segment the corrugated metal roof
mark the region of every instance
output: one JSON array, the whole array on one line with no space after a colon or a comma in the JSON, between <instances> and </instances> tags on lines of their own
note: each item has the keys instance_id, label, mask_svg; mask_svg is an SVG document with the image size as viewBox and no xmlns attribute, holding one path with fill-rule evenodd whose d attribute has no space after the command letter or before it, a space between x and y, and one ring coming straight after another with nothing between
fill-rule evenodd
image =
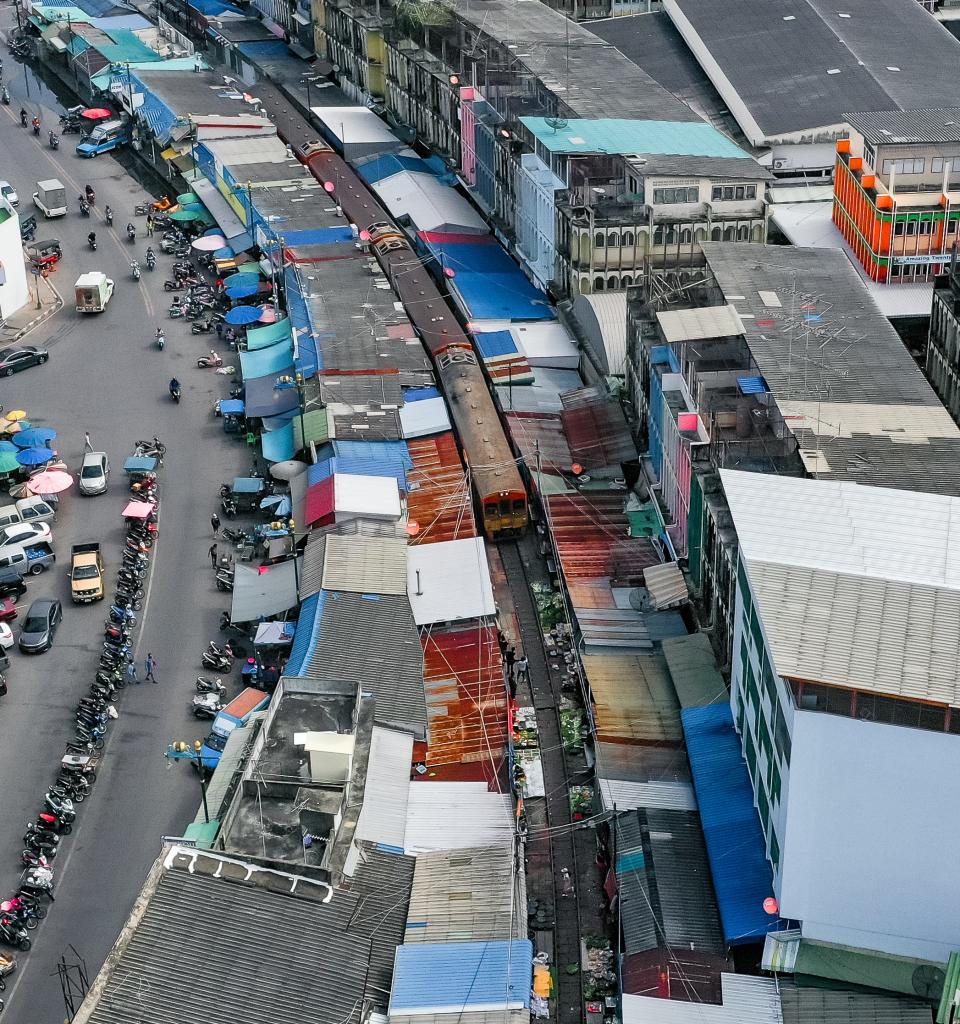
<instances>
[{"instance_id":1,"label":"corrugated metal roof","mask_svg":"<svg viewBox=\"0 0 960 1024\"><path fill-rule=\"evenodd\" d=\"M503 940L526 935L527 919L522 859L516 857L512 842L495 845L420 854L417 858L404 937L405 944L462 941Z\"/></svg>"},{"instance_id":2,"label":"corrugated metal roof","mask_svg":"<svg viewBox=\"0 0 960 1024\"><path fill-rule=\"evenodd\" d=\"M627 810L643 808L655 808L684 811L697 811L697 806L694 791L691 783L657 781L649 782L638 782L600 777L598 782L604 806L609 810Z\"/></svg>"},{"instance_id":3,"label":"corrugated metal roof","mask_svg":"<svg viewBox=\"0 0 960 1024\"><path fill-rule=\"evenodd\" d=\"M665 341L669 343L739 336L744 333L743 325L734 307L730 305L661 311L656 313L656 318L660 325Z\"/></svg>"},{"instance_id":4,"label":"corrugated metal roof","mask_svg":"<svg viewBox=\"0 0 960 1024\"><path fill-rule=\"evenodd\" d=\"M687 758L682 749L670 747L639 746L598 742L598 764L603 766L604 777L623 782L646 783L654 781L663 781L690 784L691 775Z\"/></svg>"},{"instance_id":5,"label":"corrugated metal roof","mask_svg":"<svg viewBox=\"0 0 960 1024\"><path fill-rule=\"evenodd\" d=\"M477 532L473 511L472 498L453 433L445 434L409 441L408 446L414 467L407 475L407 519L418 524L419 530L410 540L411 544L435 543L442 541L476 536Z\"/></svg>"},{"instance_id":6,"label":"corrugated metal roof","mask_svg":"<svg viewBox=\"0 0 960 1024\"><path fill-rule=\"evenodd\" d=\"M729 704L683 709L681 716L725 938L730 946L753 943L778 926L777 918L764 912L763 901L774 893L772 873L765 852L765 843L753 797L753 791Z\"/></svg>"},{"instance_id":7,"label":"corrugated metal roof","mask_svg":"<svg viewBox=\"0 0 960 1024\"><path fill-rule=\"evenodd\" d=\"M408 217L416 230L485 234L489 231L486 223L469 202L453 189L443 184L431 173L420 173L408 170L401 170L394 174L372 183L372 189L380 198L390 213L396 217Z\"/></svg>"},{"instance_id":8,"label":"corrugated metal roof","mask_svg":"<svg viewBox=\"0 0 960 1024\"><path fill-rule=\"evenodd\" d=\"M574 460L558 414L519 412L507 412L506 418L512 439L519 449L530 470L535 486L539 486L537 474L538 452L541 475L569 475Z\"/></svg>"},{"instance_id":9,"label":"corrugated metal roof","mask_svg":"<svg viewBox=\"0 0 960 1024\"><path fill-rule=\"evenodd\" d=\"M725 682L718 669L709 638L706 633L695 633L687 636L666 639L662 642L661 649L669 670L681 707L695 707L727 702L729 698Z\"/></svg>"},{"instance_id":10,"label":"corrugated metal roof","mask_svg":"<svg viewBox=\"0 0 960 1024\"><path fill-rule=\"evenodd\" d=\"M619 401L604 392L600 385L578 389L561 395L562 407L561 422L574 460L588 470L618 465L637 459L637 452Z\"/></svg>"},{"instance_id":11,"label":"corrugated metal roof","mask_svg":"<svg viewBox=\"0 0 960 1024\"><path fill-rule=\"evenodd\" d=\"M501 775L506 756L508 723L507 718L507 695L498 640L493 626L458 626L425 631L422 635L424 684L427 708L427 747L425 762L431 772L443 777L445 768L473 765L477 769L476 779L494 783ZM457 777L462 778L462 770L458 770Z\"/></svg>"},{"instance_id":12,"label":"corrugated metal roof","mask_svg":"<svg viewBox=\"0 0 960 1024\"><path fill-rule=\"evenodd\" d=\"M456 849L496 843L511 842L515 831L513 803L511 795L491 792L485 782L457 782L425 781L410 783L406 837L406 851L415 855L422 852Z\"/></svg>"},{"instance_id":13,"label":"corrugated metal roof","mask_svg":"<svg viewBox=\"0 0 960 1024\"><path fill-rule=\"evenodd\" d=\"M605 654L582 656L583 668L593 696L596 737L602 742L636 745L655 744L679 746L682 741L679 708L663 658L659 655L626 655ZM597 771L606 777L611 777L601 763Z\"/></svg>"},{"instance_id":14,"label":"corrugated metal roof","mask_svg":"<svg viewBox=\"0 0 960 1024\"><path fill-rule=\"evenodd\" d=\"M354 920L358 902L356 895L337 889L328 903L298 895L313 886L301 884L296 893L267 891L265 883L279 884L281 876L249 878L249 871L206 853L188 867L154 867L147 885L157 882L118 943L85 1002L88 1024L138 1024L171 1018L171 1006L177 1019L203 1020L206 1024L236 1024L241 1020L268 1020L275 1024L302 1024L305 1006L316 1020L328 1024L354 1024L360 1020L372 942ZM264 956L263 924L270 921L270 956ZM224 865L219 878L200 870L203 865Z\"/></svg>"},{"instance_id":15,"label":"corrugated metal roof","mask_svg":"<svg viewBox=\"0 0 960 1024\"><path fill-rule=\"evenodd\" d=\"M211 820L219 818L226 800L238 773L245 763L249 744L268 712L264 711L252 714L246 723L237 727L230 732L216 768L206 783L206 809L201 805L194 820L198 824L206 822L206 810L209 810Z\"/></svg>"},{"instance_id":16,"label":"corrugated metal roof","mask_svg":"<svg viewBox=\"0 0 960 1024\"><path fill-rule=\"evenodd\" d=\"M721 978L723 1004L718 1006L696 1001L683 1001L625 994L623 998L623 1024L737 1024L783 1024L776 979L724 973Z\"/></svg>"},{"instance_id":17,"label":"corrugated metal roof","mask_svg":"<svg viewBox=\"0 0 960 1024\"><path fill-rule=\"evenodd\" d=\"M616 868L621 897L621 913L627 954L644 951L657 947L689 949L720 955L725 949L698 813L687 811L647 809L620 814L617 819L617 857Z\"/></svg>"},{"instance_id":18,"label":"corrugated metal roof","mask_svg":"<svg viewBox=\"0 0 960 1024\"><path fill-rule=\"evenodd\" d=\"M365 847L355 874L346 882L346 888L360 898L353 921L358 932L371 938L371 956L367 981L367 996L372 1002L385 1008L389 1000L396 950L403 940L404 928L415 863L415 859L396 853L390 853Z\"/></svg>"},{"instance_id":19,"label":"corrugated metal roof","mask_svg":"<svg viewBox=\"0 0 960 1024\"><path fill-rule=\"evenodd\" d=\"M582 327L584 334L597 361L611 375L624 375L626 367L627 325L627 311L626 290L578 296L573 305L572 314Z\"/></svg>"},{"instance_id":20,"label":"corrugated metal roof","mask_svg":"<svg viewBox=\"0 0 960 1024\"><path fill-rule=\"evenodd\" d=\"M955 524L960 520L960 498L866 487L847 482L810 481L772 477L770 488L757 489L753 474L722 471L722 480L740 541L740 549L778 674L877 692L960 705L960 635L950 624L960 621L960 547Z\"/></svg>"},{"instance_id":21,"label":"corrugated metal roof","mask_svg":"<svg viewBox=\"0 0 960 1024\"><path fill-rule=\"evenodd\" d=\"M820 988L802 987L781 980L780 989L783 1024L930 1024L930 1005L917 999L905 999L854 991L837 991Z\"/></svg>"},{"instance_id":22,"label":"corrugated metal roof","mask_svg":"<svg viewBox=\"0 0 960 1024\"><path fill-rule=\"evenodd\" d=\"M495 941L409 945L398 947L389 1011L390 1020L401 1019L422 1013L463 1015L469 1018L473 1012L529 1008L532 979L532 943L525 938L507 942Z\"/></svg>"},{"instance_id":23,"label":"corrugated metal roof","mask_svg":"<svg viewBox=\"0 0 960 1024\"><path fill-rule=\"evenodd\" d=\"M242 564L236 566L231 605L231 622L251 622L263 617L269 617L292 608L298 603L297 584L297 569L292 559L260 569Z\"/></svg>"},{"instance_id":24,"label":"corrugated metal roof","mask_svg":"<svg viewBox=\"0 0 960 1024\"><path fill-rule=\"evenodd\" d=\"M436 623L489 617L495 614L496 610L486 553L483 539L478 537L415 546L409 549L406 566L407 593L416 623L421 626Z\"/></svg>"},{"instance_id":25,"label":"corrugated metal roof","mask_svg":"<svg viewBox=\"0 0 960 1024\"><path fill-rule=\"evenodd\" d=\"M669 562L649 567L644 570L644 580L652 602L655 609L665 609L686 602L689 598L687 586L679 566L674 562Z\"/></svg>"},{"instance_id":26,"label":"corrugated metal roof","mask_svg":"<svg viewBox=\"0 0 960 1024\"><path fill-rule=\"evenodd\" d=\"M451 431L451 425L445 401L442 397L437 397L405 404L399 412L402 435L406 440Z\"/></svg>"},{"instance_id":27,"label":"corrugated metal roof","mask_svg":"<svg viewBox=\"0 0 960 1024\"><path fill-rule=\"evenodd\" d=\"M408 728L418 737L425 737L426 721L420 640L406 597L393 595L362 595L353 593L321 591L322 600L306 641L301 641L301 626L299 622L290 661L296 665L289 673L320 679L327 678L356 680L375 696L375 720L378 724ZM302 660L294 659L303 650Z\"/></svg>"},{"instance_id":28,"label":"corrugated metal roof","mask_svg":"<svg viewBox=\"0 0 960 1024\"><path fill-rule=\"evenodd\" d=\"M407 557L406 542L400 539L329 535L326 539L322 581L322 589L367 593L401 595L407 592Z\"/></svg>"},{"instance_id":29,"label":"corrugated metal roof","mask_svg":"<svg viewBox=\"0 0 960 1024\"><path fill-rule=\"evenodd\" d=\"M372 732L362 806L355 830L355 839L360 842L365 840L391 848L395 852L403 851L406 826L408 792L413 750L413 737L409 734L374 726ZM348 859L348 870L355 862Z\"/></svg>"},{"instance_id":30,"label":"corrugated metal roof","mask_svg":"<svg viewBox=\"0 0 960 1024\"><path fill-rule=\"evenodd\" d=\"M960 107L872 111L844 114L844 120L869 142L875 145L899 145L913 143L951 143L960 142Z\"/></svg>"},{"instance_id":31,"label":"corrugated metal roof","mask_svg":"<svg viewBox=\"0 0 960 1024\"><path fill-rule=\"evenodd\" d=\"M519 120L549 152L572 154L596 153L630 155L661 154L737 159L749 159L749 154L708 123L619 118L569 119L564 127L557 127L550 118L524 116Z\"/></svg>"},{"instance_id":32,"label":"corrugated metal roof","mask_svg":"<svg viewBox=\"0 0 960 1024\"><path fill-rule=\"evenodd\" d=\"M733 303L742 317L749 349L789 430L797 438L800 456L810 476L921 491L929 490L933 478L941 494L960 494L960 432L842 250L751 245L748 260L737 244L703 242L703 251L726 301ZM878 17L864 13L864 20Z\"/></svg>"}]
</instances>

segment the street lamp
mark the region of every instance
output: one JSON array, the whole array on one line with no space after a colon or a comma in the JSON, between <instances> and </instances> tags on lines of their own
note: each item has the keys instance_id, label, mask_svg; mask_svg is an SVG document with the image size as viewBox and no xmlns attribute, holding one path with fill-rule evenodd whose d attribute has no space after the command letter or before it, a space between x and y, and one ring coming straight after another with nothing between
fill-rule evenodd
<instances>
[{"instance_id":1,"label":"street lamp","mask_svg":"<svg viewBox=\"0 0 960 1024\"><path fill-rule=\"evenodd\" d=\"M202 746L201 741L195 740L192 747L182 741L169 744L164 756L168 761L168 767L170 762L182 760L190 760L198 770L198 776L200 784L205 823L209 824L210 820L206 795L206 772L201 754Z\"/></svg>"}]
</instances>

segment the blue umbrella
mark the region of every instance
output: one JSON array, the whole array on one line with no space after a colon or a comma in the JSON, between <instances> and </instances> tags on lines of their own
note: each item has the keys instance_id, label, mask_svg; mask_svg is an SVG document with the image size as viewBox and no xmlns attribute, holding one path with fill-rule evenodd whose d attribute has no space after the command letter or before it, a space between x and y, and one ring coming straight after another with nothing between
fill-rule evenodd
<instances>
[{"instance_id":1,"label":"blue umbrella","mask_svg":"<svg viewBox=\"0 0 960 1024\"><path fill-rule=\"evenodd\" d=\"M218 227L213 227L203 232L203 236L208 236L220 234L224 234L223 233L222 229Z\"/></svg>"},{"instance_id":2,"label":"blue umbrella","mask_svg":"<svg viewBox=\"0 0 960 1024\"><path fill-rule=\"evenodd\" d=\"M37 427L24 430L15 435L14 442L18 448L29 448L37 446L48 446L49 442L57 437L57 432L50 428Z\"/></svg>"},{"instance_id":3,"label":"blue umbrella","mask_svg":"<svg viewBox=\"0 0 960 1024\"><path fill-rule=\"evenodd\" d=\"M227 284L224 290L226 295L232 299L242 299L256 295L259 289L259 283L247 284L242 282L238 284ZM259 319L260 311L258 311L257 319Z\"/></svg>"},{"instance_id":4,"label":"blue umbrella","mask_svg":"<svg viewBox=\"0 0 960 1024\"><path fill-rule=\"evenodd\" d=\"M256 322L263 313L258 307L252 306L237 306L227 312L224 318L226 322L234 326L245 325Z\"/></svg>"},{"instance_id":5,"label":"blue umbrella","mask_svg":"<svg viewBox=\"0 0 960 1024\"><path fill-rule=\"evenodd\" d=\"M261 509L269 510L274 514L281 517L288 516L292 510L292 506L290 498L285 495L272 495L263 499L260 504Z\"/></svg>"},{"instance_id":6,"label":"blue umbrella","mask_svg":"<svg viewBox=\"0 0 960 1024\"><path fill-rule=\"evenodd\" d=\"M55 457L55 453L50 449L42 447L30 447L17 453L16 458L21 465L40 465L50 461Z\"/></svg>"},{"instance_id":7,"label":"blue umbrella","mask_svg":"<svg viewBox=\"0 0 960 1024\"><path fill-rule=\"evenodd\" d=\"M17 450L16 446L13 442L6 440L0 440L0 452L14 452Z\"/></svg>"},{"instance_id":8,"label":"blue umbrella","mask_svg":"<svg viewBox=\"0 0 960 1024\"><path fill-rule=\"evenodd\" d=\"M257 273L247 272L238 272L227 277L225 283L227 286L241 284L247 285L252 284L259 284L261 276Z\"/></svg>"},{"instance_id":9,"label":"blue umbrella","mask_svg":"<svg viewBox=\"0 0 960 1024\"><path fill-rule=\"evenodd\" d=\"M223 247L213 252L213 258L217 260L227 260L231 259L236 255L233 249L229 247Z\"/></svg>"}]
</instances>

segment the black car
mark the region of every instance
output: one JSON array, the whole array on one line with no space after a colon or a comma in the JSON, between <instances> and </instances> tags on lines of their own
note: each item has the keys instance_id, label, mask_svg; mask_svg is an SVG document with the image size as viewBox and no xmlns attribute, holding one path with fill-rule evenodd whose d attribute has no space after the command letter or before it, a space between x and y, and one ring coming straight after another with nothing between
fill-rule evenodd
<instances>
[{"instance_id":1,"label":"black car","mask_svg":"<svg viewBox=\"0 0 960 1024\"><path fill-rule=\"evenodd\" d=\"M56 630L62 618L62 610L61 601L54 599L38 599L32 603L23 622L22 631L18 641L20 649L25 653L40 653L47 650L51 647Z\"/></svg>"},{"instance_id":2,"label":"black car","mask_svg":"<svg viewBox=\"0 0 960 1024\"><path fill-rule=\"evenodd\" d=\"M21 573L14 569L10 568L0 569L0 597L10 596L18 599L26 593L27 587L25 582Z\"/></svg>"},{"instance_id":3,"label":"black car","mask_svg":"<svg viewBox=\"0 0 960 1024\"><path fill-rule=\"evenodd\" d=\"M34 365L41 365L47 361L49 355L47 351L30 346L10 350L0 355L0 375L8 376Z\"/></svg>"}]
</instances>

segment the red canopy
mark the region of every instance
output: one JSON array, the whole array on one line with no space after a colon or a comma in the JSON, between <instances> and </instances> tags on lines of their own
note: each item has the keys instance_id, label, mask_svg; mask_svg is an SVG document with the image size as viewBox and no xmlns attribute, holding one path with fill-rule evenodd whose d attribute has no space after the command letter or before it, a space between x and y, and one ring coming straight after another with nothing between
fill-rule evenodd
<instances>
[{"instance_id":1,"label":"red canopy","mask_svg":"<svg viewBox=\"0 0 960 1024\"><path fill-rule=\"evenodd\" d=\"M86 119L93 120L98 120L112 117L114 113L110 110L105 108L89 108L81 112L80 116Z\"/></svg>"}]
</instances>

